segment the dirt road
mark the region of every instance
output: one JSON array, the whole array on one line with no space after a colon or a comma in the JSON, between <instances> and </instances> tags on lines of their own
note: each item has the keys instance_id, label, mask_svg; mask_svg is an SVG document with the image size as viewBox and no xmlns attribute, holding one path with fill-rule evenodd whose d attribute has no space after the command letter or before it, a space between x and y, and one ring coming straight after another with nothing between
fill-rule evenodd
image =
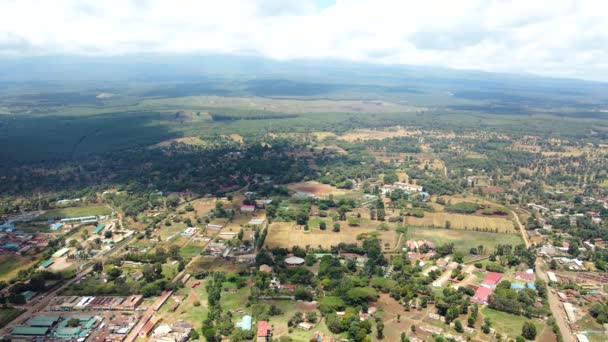
<instances>
[{"instance_id":1,"label":"dirt road","mask_svg":"<svg viewBox=\"0 0 608 342\"><path fill-rule=\"evenodd\" d=\"M548 300L551 311L563 336L564 341L576 341L577 339L570 329L565 311L564 312L563 306L556 294L549 289L548 294ZM527 249L531 246L526 230L516 213L513 210L512 213L519 228ZM543 260L537 257L535 268L538 277L548 283L548 277L545 271L543 271L543 266L546 266Z\"/></svg>"},{"instance_id":2,"label":"dirt road","mask_svg":"<svg viewBox=\"0 0 608 342\"><path fill-rule=\"evenodd\" d=\"M526 248L530 248L531 244L529 240L528 235L523 225L520 221L518 215L513 211L511 211L512 215L513 215L518 226L521 234L524 240L526 247Z\"/></svg>"},{"instance_id":3,"label":"dirt road","mask_svg":"<svg viewBox=\"0 0 608 342\"><path fill-rule=\"evenodd\" d=\"M570 329L565 311L563 308L563 306L558 297L550 288L548 294L548 300L551 310L556 321L559 327L565 341L577 341L577 339ZM537 258L536 264L536 268L537 276L544 280L545 282L549 282L546 272L542 270L542 267L546 265L543 260Z\"/></svg>"}]
</instances>

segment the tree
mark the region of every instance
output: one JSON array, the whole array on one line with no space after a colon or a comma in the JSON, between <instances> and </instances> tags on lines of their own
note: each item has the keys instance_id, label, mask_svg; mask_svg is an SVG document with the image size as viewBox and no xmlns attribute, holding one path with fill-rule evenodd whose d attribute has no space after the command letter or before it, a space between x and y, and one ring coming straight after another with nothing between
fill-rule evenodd
<instances>
[{"instance_id":1,"label":"tree","mask_svg":"<svg viewBox=\"0 0 608 342\"><path fill-rule=\"evenodd\" d=\"M306 319L309 323L314 324L318 321L317 314L315 311L311 311L306 314Z\"/></svg>"},{"instance_id":2,"label":"tree","mask_svg":"<svg viewBox=\"0 0 608 342\"><path fill-rule=\"evenodd\" d=\"M458 317L460 313L460 310L456 307L450 307L447 311L445 318L447 324L448 324Z\"/></svg>"},{"instance_id":3,"label":"tree","mask_svg":"<svg viewBox=\"0 0 608 342\"><path fill-rule=\"evenodd\" d=\"M319 226L320 229L322 230L326 230L327 226L326 227L326 222L324 221L320 221Z\"/></svg>"},{"instance_id":4,"label":"tree","mask_svg":"<svg viewBox=\"0 0 608 342\"><path fill-rule=\"evenodd\" d=\"M482 325L482 330L485 334L489 334L490 332L491 322L489 318L485 318L484 323L483 327Z\"/></svg>"},{"instance_id":5,"label":"tree","mask_svg":"<svg viewBox=\"0 0 608 342\"><path fill-rule=\"evenodd\" d=\"M457 332L459 333L463 333L464 331L463 325L462 324L460 320L456 320L455 323L455 327L454 327Z\"/></svg>"},{"instance_id":6,"label":"tree","mask_svg":"<svg viewBox=\"0 0 608 342\"><path fill-rule=\"evenodd\" d=\"M528 321L526 322L525 322L522 328L522 336L527 339L529 340L533 340L536 338L537 332L536 327L532 322Z\"/></svg>"},{"instance_id":7,"label":"tree","mask_svg":"<svg viewBox=\"0 0 608 342\"><path fill-rule=\"evenodd\" d=\"M333 228L333 232L340 232L340 224L336 222L335 224L334 222Z\"/></svg>"},{"instance_id":8,"label":"tree","mask_svg":"<svg viewBox=\"0 0 608 342\"><path fill-rule=\"evenodd\" d=\"M117 267L112 267L114 268L109 269L106 273L108 277L108 280L112 281L113 280L114 280L122 275L122 271L121 269Z\"/></svg>"},{"instance_id":9,"label":"tree","mask_svg":"<svg viewBox=\"0 0 608 342\"><path fill-rule=\"evenodd\" d=\"M378 339L383 339L384 337L383 332L384 328L384 324L383 321L379 320L377 320L376 329L376 335Z\"/></svg>"},{"instance_id":10,"label":"tree","mask_svg":"<svg viewBox=\"0 0 608 342\"><path fill-rule=\"evenodd\" d=\"M78 327L80 326L80 322L79 319L75 318L70 318L67 322L67 326L70 327Z\"/></svg>"},{"instance_id":11,"label":"tree","mask_svg":"<svg viewBox=\"0 0 608 342\"><path fill-rule=\"evenodd\" d=\"M552 270L556 270L558 266L558 265L555 259L552 259L550 263L550 269Z\"/></svg>"}]
</instances>

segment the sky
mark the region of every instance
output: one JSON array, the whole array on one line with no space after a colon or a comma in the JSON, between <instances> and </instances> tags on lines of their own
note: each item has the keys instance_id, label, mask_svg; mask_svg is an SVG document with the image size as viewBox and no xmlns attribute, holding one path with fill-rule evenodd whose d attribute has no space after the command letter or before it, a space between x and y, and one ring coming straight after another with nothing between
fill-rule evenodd
<instances>
[{"instance_id":1,"label":"sky","mask_svg":"<svg viewBox=\"0 0 608 342\"><path fill-rule=\"evenodd\" d=\"M124 0L0 0L0 55L17 56L74 55L99 55L106 56L151 53L190 54L221 54L259 56L280 60L299 59L333 59L377 63L433 66L501 72L518 73L608 81L608 3L604 0L524 0L520 1L440 0Z\"/></svg>"}]
</instances>

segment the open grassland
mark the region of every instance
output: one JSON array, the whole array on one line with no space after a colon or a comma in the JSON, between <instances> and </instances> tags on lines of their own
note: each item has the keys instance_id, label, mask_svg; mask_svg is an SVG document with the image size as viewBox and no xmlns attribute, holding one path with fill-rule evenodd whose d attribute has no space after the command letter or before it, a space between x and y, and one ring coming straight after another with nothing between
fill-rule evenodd
<instances>
[{"instance_id":1,"label":"open grassland","mask_svg":"<svg viewBox=\"0 0 608 342\"><path fill-rule=\"evenodd\" d=\"M439 196L447 203L456 204L464 202L470 202L479 204L496 205L498 204L483 198L476 195L458 196L450 196L444 195L446 196ZM436 201L436 198L432 198L433 201Z\"/></svg>"},{"instance_id":2,"label":"open grassland","mask_svg":"<svg viewBox=\"0 0 608 342\"><path fill-rule=\"evenodd\" d=\"M449 221L452 229L470 230L475 231L502 233L516 233L515 227L512 221L504 218L469 215L446 213L425 213L425 216L421 218L415 217L406 217L406 223L410 225L426 227L436 227L441 228L446 227L446 222Z\"/></svg>"},{"instance_id":3,"label":"open grassland","mask_svg":"<svg viewBox=\"0 0 608 342\"><path fill-rule=\"evenodd\" d=\"M332 224L328 224L326 231L313 226L308 232L302 228L296 228L296 224L292 222L275 222L270 225L265 244L268 248L279 247L290 248L294 246L298 246L303 247L310 246L314 248L320 246L324 248L329 248L337 245L342 242L347 243L358 243L357 236L363 233L369 233L378 232L383 243L389 243L392 247L396 242L396 235L395 231L378 231L374 229L358 227L350 227L344 222L340 222L341 226L340 232L332 232Z\"/></svg>"},{"instance_id":4,"label":"open grassland","mask_svg":"<svg viewBox=\"0 0 608 342\"><path fill-rule=\"evenodd\" d=\"M184 97L155 99L149 99L142 101L142 106L146 107L150 106L154 107L169 106L200 108L217 108L230 107L246 109L252 109L284 113L316 113L339 112L350 113L354 112L379 113L413 112L419 109L417 107L386 101L350 100L306 99L287 99L259 97L233 97L211 96L188 96Z\"/></svg>"},{"instance_id":5,"label":"open grassland","mask_svg":"<svg viewBox=\"0 0 608 342\"><path fill-rule=\"evenodd\" d=\"M498 311L487 308L482 308L481 312L484 318L489 318L493 324L492 327L502 334L507 335L509 339L514 339L521 334L523 325L528 319L522 316L513 315L508 313ZM543 331L546 327L546 325L537 320L532 320L537 329L537 337L543 336Z\"/></svg>"},{"instance_id":6,"label":"open grassland","mask_svg":"<svg viewBox=\"0 0 608 342\"><path fill-rule=\"evenodd\" d=\"M4 327L5 326L24 312L23 310L15 308L4 308L0 309L0 328Z\"/></svg>"},{"instance_id":7,"label":"open grassland","mask_svg":"<svg viewBox=\"0 0 608 342\"><path fill-rule=\"evenodd\" d=\"M33 255L23 256L19 257L11 253L12 254L0 254L0 281L7 281L15 277L20 270L26 269L40 262L39 260L40 256L31 256Z\"/></svg>"},{"instance_id":8,"label":"open grassland","mask_svg":"<svg viewBox=\"0 0 608 342\"><path fill-rule=\"evenodd\" d=\"M112 211L109 207L102 205L94 205L92 206L85 206L75 207L61 208L48 211L38 217L37 219L42 220L58 218L80 217L85 216L110 215Z\"/></svg>"},{"instance_id":9,"label":"open grassland","mask_svg":"<svg viewBox=\"0 0 608 342\"><path fill-rule=\"evenodd\" d=\"M413 227L408 227L406 235L407 239L420 240L429 240L438 245L446 243L454 243L455 249L466 254L469 253L470 248L483 245L488 252L493 251L496 245L501 244L508 244L515 245L523 243L521 237L516 234L507 234L469 231L450 229L436 229Z\"/></svg>"}]
</instances>

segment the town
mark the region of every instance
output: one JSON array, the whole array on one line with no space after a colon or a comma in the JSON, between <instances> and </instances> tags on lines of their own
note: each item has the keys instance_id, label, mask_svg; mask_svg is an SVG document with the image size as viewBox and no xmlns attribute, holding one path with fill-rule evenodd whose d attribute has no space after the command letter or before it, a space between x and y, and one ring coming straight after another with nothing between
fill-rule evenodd
<instances>
[{"instance_id":1,"label":"town","mask_svg":"<svg viewBox=\"0 0 608 342\"><path fill-rule=\"evenodd\" d=\"M406 140L420 146L389 152L384 146L397 146L407 128L377 131L378 138L363 130L321 139L312 134L303 146L277 147L273 158L293 158L310 180L279 182L275 173L237 173L214 193L167 192L152 188L108 188L80 197L49 197L38 201L6 203L2 226L3 290L2 333L13 340L164 341L209 340L256 341L367 341L484 340L604 341L608 323L605 226L608 215L608 197L602 185L579 188L562 182L555 187L547 177L544 188L520 166L499 163L500 172L464 165L428 148L447 141L441 132L414 132ZM227 171L244 161L252 147L242 143L235 151L218 156ZM514 151L534 148L519 141L506 148ZM454 150L462 149L464 140L449 138ZM533 169L536 163L547 163L530 157L525 168ZM364 154L349 152L368 144ZM5 210L19 207L19 214ZM424 145L416 135L426 136ZM491 135L473 139L496 139ZM265 163L263 158L248 164Z\"/></svg>"}]
</instances>

